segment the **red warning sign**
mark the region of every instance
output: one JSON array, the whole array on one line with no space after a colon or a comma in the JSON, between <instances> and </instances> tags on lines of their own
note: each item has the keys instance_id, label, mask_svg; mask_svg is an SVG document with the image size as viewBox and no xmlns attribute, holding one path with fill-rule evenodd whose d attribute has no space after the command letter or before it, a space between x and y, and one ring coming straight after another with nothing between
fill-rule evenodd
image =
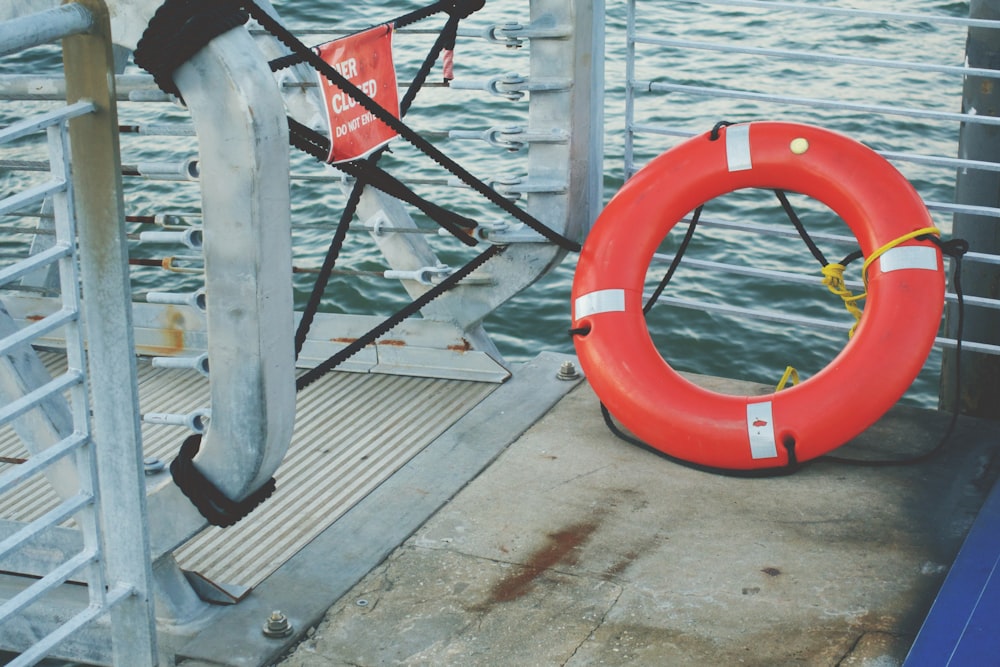
<instances>
[{"instance_id":1,"label":"red warning sign","mask_svg":"<svg viewBox=\"0 0 1000 667\"><path fill-rule=\"evenodd\" d=\"M398 119L399 105L396 76L392 53L392 26L379 26L363 32L315 47L317 53L338 72ZM325 100L331 148L327 161L333 163L356 159L387 143L397 134L348 94L319 73L319 84Z\"/></svg>"}]
</instances>

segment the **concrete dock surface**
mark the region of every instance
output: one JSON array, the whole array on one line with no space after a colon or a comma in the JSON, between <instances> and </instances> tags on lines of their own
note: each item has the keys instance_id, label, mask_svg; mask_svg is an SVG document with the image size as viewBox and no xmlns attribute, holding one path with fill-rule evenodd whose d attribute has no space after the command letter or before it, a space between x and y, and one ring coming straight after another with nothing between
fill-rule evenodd
<instances>
[{"instance_id":1,"label":"concrete dock surface","mask_svg":"<svg viewBox=\"0 0 1000 667\"><path fill-rule=\"evenodd\" d=\"M615 438L604 425L596 396L585 382L571 392L329 609L322 621L279 663L285 667L373 667L393 665L533 666L646 665L790 665L890 667L901 664L977 512L1000 472L1000 430L996 422L962 418L944 454L921 464L890 467L862 467L817 461L791 476L751 479L719 476L683 467ZM909 456L933 448L948 424L948 414L898 406L861 436L836 452L840 456L878 459ZM771 390L724 381L713 381L732 394Z\"/></svg>"}]
</instances>

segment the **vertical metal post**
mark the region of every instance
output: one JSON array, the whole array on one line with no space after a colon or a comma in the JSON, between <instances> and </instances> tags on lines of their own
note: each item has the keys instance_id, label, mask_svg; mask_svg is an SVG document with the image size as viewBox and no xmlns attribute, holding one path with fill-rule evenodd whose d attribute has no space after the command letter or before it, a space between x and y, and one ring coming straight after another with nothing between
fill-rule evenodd
<instances>
[{"instance_id":1,"label":"vertical metal post","mask_svg":"<svg viewBox=\"0 0 1000 667\"><path fill-rule=\"evenodd\" d=\"M85 330L87 335L92 394L102 398L94 403L92 429L96 454L107 589L113 592L131 588L131 593L110 610L114 664L153 665L157 663L146 508L136 376L122 191L109 16L103 0L78 0L94 17L92 32L63 39L68 104L86 98L96 103L97 111L70 121L70 144L75 163L73 174L77 213L83 300L86 305Z\"/></svg>"},{"instance_id":2,"label":"vertical metal post","mask_svg":"<svg viewBox=\"0 0 1000 667\"><path fill-rule=\"evenodd\" d=\"M943 353L940 393L940 406L948 410L960 409L965 414L997 419L1000 414L1000 357L963 350L963 358L958 360L952 348ZM958 171L956 185L956 203L1000 207L1000 173L969 168ZM1000 222L995 218L957 212L954 217L953 236L968 240L974 252L1000 254ZM996 161L1000 151L1000 127L971 123L962 123L959 144L959 157L972 160ZM994 79L969 75L965 79L963 94L963 111L980 116L1000 116L1000 84ZM1000 69L1000 29L969 27L965 60L969 67ZM997 265L966 261L962 275L962 284L966 294L1000 299L1000 269ZM1000 343L1000 312L982 308L966 308L963 337L968 340L994 344ZM1000 19L1000 0L971 0L970 18ZM946 334L952 338L957 334L958 314L955 304L949 304L946 313ZM960 367L962 384L959 401L956 406L954 384Z\"/></svg>"},{"instance_id":3,"label":"vertical metal post","mask_svg":"<svg viewBox=\"0 0 1000 667\"><path fill-rule=\"evenodd\" d=\"M635 92L634 88L636 47L635 39L636 29L636 0L627 0L626 46L626 57L625 116L624 169L623 180L627 181L631 177L634 163L634 134L635 110Z\"/></svg>"}]
</instances>

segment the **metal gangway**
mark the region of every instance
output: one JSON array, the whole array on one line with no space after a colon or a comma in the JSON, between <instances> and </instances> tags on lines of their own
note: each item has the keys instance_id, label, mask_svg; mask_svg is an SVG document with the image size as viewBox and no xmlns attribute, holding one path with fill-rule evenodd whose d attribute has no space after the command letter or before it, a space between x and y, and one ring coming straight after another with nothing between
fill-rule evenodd
<instances>
[{"instance_id":1,"label":"metal gangway","mask_svg":"<svg viewBox=\"0 0 1000 667\"><path fill-rule=\"evenodd\" d=\"M5 213L52 201L53 235L48 248L0 269L0 283L6 284L52 267L57 270L61 308L21 328L0 305L2 407L0 421L16 430L28 453L22 460L5 459L0 472L0 492L6 495L38 476L46 475L63 500L42 516L29 521L4 520L0 540L0 565L5 602L0 607L0 620L8 648L18 651L8 665L31 665L58 649L76 645L79 656L92 656L77 643L81 634L90 635L92 647L110 642L113 662L122 665L151 665L157 663L142 460L129 303L115 103L109 20L102 1L81 0L40 16L30 16L0 24L0 41L4 55L62 38L68 95L64 107L21 120L0 130L0 142L13 142L35 133L46 134L51 170L44 181L0 200L0 212ZM41 336L60 328L66 333L66 370L53 378L31 345ZM70 154L88 155L88 168L70 169ZM52 622L49 627L30 622L44 608ZM63 548L46 550L44 544L55 542ZM68 580L83 585L67 590Z\"/></svg>"},{"instance_id":2,"label":"metal gangway","mask_svg":"<svg viewBox=\"0 0 1000 667\"><path fill-rule=\"evenodd\" d=\"M315 93L315 73L290 72L275 79L253 43L275 58L273 38L241 26L222 35L193 57L200 63L178 78L184 104L125 62L145 23L111 43L106 30L98 34L116 61L75 58L65 76L20 68L0 76L0 97L32 109L60 99L83 62L100 65L106 107L122 114L92 136L115 155L107 177L118 198L114 228L102 226L100 289L90 283L86 216L78 214L83 298L71 311L55 298L74 293L44 270L44 259L69 253L75 243L60 227L68 203L55 186L34 186L52 170L94 179L88 153L74 145L61 153L0 161L31 192L3 205L3 227L13 235L32 238L26 268L13 273L4 291L13 327L36 333L33 366L76 383L84 357L91 363L69 407L82 419L90 411L96 453L104 453L99 403L113 401L120 447L112 458L136 463L108 494L119 513L89 524L136 528L124 541L145 578L130 588L118 582L132 572L111 555L120 546L76 535L87 519L48 509L51 489L13 488L2 509L53 521L23 558L3 562L3 570L43 577L36 554L58 556L74 549L115 571L107 577L112 617L83 600L86 613L44 641L31 632L63 613L64 599L13 608L0 629L0 651L25 665L47 656L91 664L138 665L227 652L226 660L242 661L219 636L239 632L241 652L270 660L296 639L282 629L305 630L358 574L356 553L340 557L348 565L322 590L294 596L272 576L396 470L510 378L512 371L480 324L484 317L558 263L567 251L507 221L483 222L479 243L506 247L504 258L434 302L384 340L361 349L341 370L294 394L294 375L354 341L381 318L368 313L319 313L296 365L292 357L292 283L316 267L291 266L289 241L315 243L317 224L290 226L289 215L313 202L293 200L297 183L319 181L336 189L353 183L300 155L288 161L287 109L295 109L297 95ZM461 29L458 36L517 59L522 72L463 79L441 95L483 96L514 109L521 124L420 130L433 140L487 151L521 172L492 182L504 196L554 228L578 239L600 204L600 70L589 65L600 61L602 4L535 0L498 25ZM354 235L383 258L387 270L350 272L389 283L410 297L425 293L454 269L442 263L463 261L442 236L383 194L365 189ZM233 527L210 526L172 480L166 461L176 460L181 440L190 435L205 436L197 467L233 485L236 498L274 474L282 494ZM73 6L4 22L12 51L91 29L85 15ZM370 568L413 527L395 518L365 545ZM216 393L231 390L255 362L263 368L259 403ZM7 476L31 470L36 453L6 455L17 433L0 432ZM248 302L246 265L255 259L269 289L258 290L272 311ZM98 578L85 571L45 581L46 590L62 596ZM256 431L247 424L277 425L263 443L232 436L231 430ZM466 198L469 189L444 175L415 187L451 189ZM119 365L102 357L92 336L113 341ZM116 610L138 599L145 606L120 623ZM404 39L434 42L428 30L403 31ZM117 273L105 269L111 249L121 252ZM181 216L158 205L183 201ZM112 393L101 382L108 373L119 382ZM0 256L19 260L24 243ZM563 110L579 105L586 113L567 117ZM132 505L119 499L120 489L131 489ZM131 643L107 641L111 629ZM152 210L135 211L133 194ZM279 606L289 617L271 618ZM79 341L72 324L84 324ZM121 211L122 193L132 210Z\"/></svg>"}]
</instances>

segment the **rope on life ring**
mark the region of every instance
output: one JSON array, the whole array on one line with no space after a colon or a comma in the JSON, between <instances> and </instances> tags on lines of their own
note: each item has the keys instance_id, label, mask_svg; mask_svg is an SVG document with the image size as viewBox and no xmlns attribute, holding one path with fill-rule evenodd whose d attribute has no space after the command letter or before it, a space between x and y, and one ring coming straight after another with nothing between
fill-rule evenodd
<instances>
[{"instance_id":1,"label":"rope on life ring","mask_svg":"<svg viewBox=\"0 0 1000 667\"><path fill-rule=\"evenodd\" d=\"M916 237L936 233L928 211L912 186L892 165L867 147L837 133L807 125L779 122L756 122L728 126L693 138L660 155L625 184L599 216L580 254L572 289L574 343L579 360L595 392L610 411L635 436L666 455L708 468L749 471L788 467L819 456L847 442L874 423L901 397L921 369L937 333L943 309L945 282L941 252L935 244ZM683 216L713 198L745 187L795 191L823 202L847 223L866 258L867 302L855 334L836 358L817 374L800 383L766 396L733 396L705 390L684 379L660 356L649 335L643 312L643 285L646 271L660 243Z\"/></svg>"}]
</instances>

